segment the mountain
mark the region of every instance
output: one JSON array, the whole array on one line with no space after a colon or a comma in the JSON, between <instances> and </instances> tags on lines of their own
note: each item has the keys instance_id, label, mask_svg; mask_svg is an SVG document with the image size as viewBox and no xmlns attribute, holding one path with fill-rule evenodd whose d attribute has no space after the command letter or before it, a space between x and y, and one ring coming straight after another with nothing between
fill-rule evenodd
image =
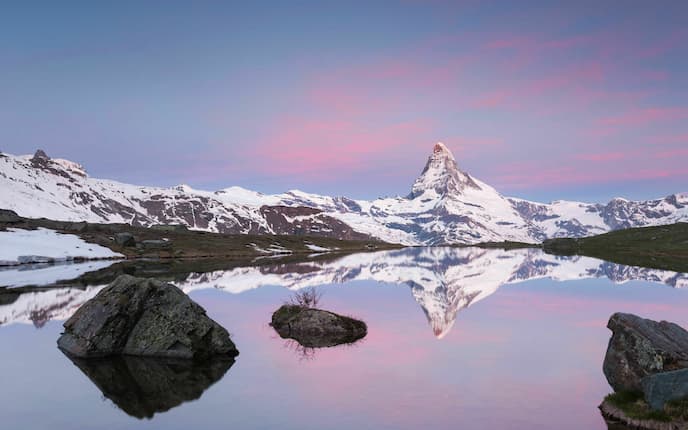
<instances>
[{"instance_id":1,"label":"mountain","mask_svg":"<svg viewBox=\"0 0 688 430\"><path fill-rule=\"evenodd\" d=\"M416 247L391 251L351 254L335 260L287 263L235 268L230 270L190 273L172 282L187 293L205 289L215 289L234 294L239 294L266 286L280 286L293 290L332 284L345 284L356 281L372 281L409 287L412 296L422 309L435 336L441 338L450 331L459 312L495 293L501 286L542 278L564 281L592 278L607 278L616 283L624 283L631 280L642 280L680 288L688 288L688 274L615 264L588 257L562 257L546 254L537 249L502 250L477 248L429 247ZM66 319L83 303L105 286L91 286L83 289L73 288L52 289L48 288L33 289L10 298L13 292L19 292L22 288L6 290L0 301L0 326L17 322L32 323L39 327L51 319ZM56 280L65 277L54 274ZM75 271L64 265L65 270Z\"/></svg>"},{"instance_id":2,"label":"mountain","mask_svg":"<svg viewBox=\"0 0 688 430\"><path fill-rule=\"evenodd\" d=\"M237 187L232 187L212 192L197 190L185 185L169 188L138 186L89 177L83 167L71 161L51 158L39 150L32 156L16 156L0 153L0 208L13 210L24 217L46 217L59 220L122 223L145 226L156 224L182 224L194 229L225 233L284 234L310 235L363 240L373 237L389 242L413 245L466 244L493 241L537 242L554 237L583 237L623 228L667 224L688 220L688 193L674 194L662 199L646 201L630 201L617 198L604 205L565 201L557 201L547 204L502 196L493 188L459 169L451 151L443 144L437 142L424 168L406 197L383 198L371 201L316 195L294 190L279 195L267 195Z\"/></svg>"}]
</instances>

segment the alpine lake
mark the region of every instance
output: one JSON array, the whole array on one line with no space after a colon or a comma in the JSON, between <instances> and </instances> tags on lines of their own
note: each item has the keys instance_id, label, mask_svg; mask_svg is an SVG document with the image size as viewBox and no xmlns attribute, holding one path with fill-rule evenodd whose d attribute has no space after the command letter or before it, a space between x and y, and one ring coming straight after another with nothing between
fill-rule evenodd
<instances>
[{"instance_id":1,"label":"alpine lake","mask_svg":"<svg viewBox=\"0 0 688 430\"><path fill-rule=\"evenodd\" d=\"M299 260L265 258L249 262L122 262L102 261L63 265L6 268L0 271L0 358L3 388L0 392L0 417L3 429L324 429L608 429L597 407L611 390L601 370L610 332L605 325L613 312L627 312L688 327L688 274L615 264L591 258L553 256L536 249L501 250L497 249L427 247L342 255L315 254ZM131 357L74 363L55 346L64 321L120 273L159 278L178 286L229 331L240 352L235 362L187 364ZM366 321L368 336L354 344L311 349L281 338L269 324L272 313L298 291L312 286L323 295L319 307Z\"/></svg>"}]
</instances>

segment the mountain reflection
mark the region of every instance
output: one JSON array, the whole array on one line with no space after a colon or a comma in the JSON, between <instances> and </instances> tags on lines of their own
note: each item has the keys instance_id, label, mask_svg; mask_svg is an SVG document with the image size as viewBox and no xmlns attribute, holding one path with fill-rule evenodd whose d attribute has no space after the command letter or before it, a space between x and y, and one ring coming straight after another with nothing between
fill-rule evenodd
<instances>
[{"instance_id":1,"label":"mountain reflection","mask_svg":"<svg viewBox=\"0 0 688 430\"><path fill-rule=\"evenodd\" d=\"M186 402L200 398L206 389L222 378L233 364L234 360L215 360L205 363L195 363L189 360L175 360L140 357L122 356L107 358L83 360L67 356L101 391L105 397L109 399L118 407L129 415L140 419L153 417L155 413L165 412Z\"/></svg>"},{"instance_id":2,"label":"mountain reflection","mask_svg":"<svg viewBox=\"0 0 688 430\"><path fill-rule=\"evenodd\" d=\"M496 292L503 285L541 278L548 278L559 281L606 277L616 283L637 280L661 283L674 287L688 287L688 275L674 272L620 265L588 257L563 257L546 254L537 249L503 250L494 249L437 247L433 248L411 248L381 252L352 254L333 261L280 264L265 266L236 268L232 270L190 274L185 281L176 284L187 293L197 289L214 288L236 293L269 285L277 285L292 289L367 280L410 286L413 296L424 312L436 337L442 338L450 331L458 312Z\"/></svg>"},{"instance_id":3,"label":"mountain reflection","mask_svg":"<svg viewBox=\"0 0 688 430\"><path fill-rule=\"evenodd\" d=\"M564 281L591 278L607 278L616 283L638 280L665 284L676 288L688 286L688 275L674 272L620 265L588 257L563 257L546 254L536 249L510 250L438 247L434 248L409 248L391 251L352 254L333 260L300 262L243 267L199 273L190 273L173 282L187 293L200 289L215 288L231 293L239 293L264 286L282 286L293 290L327 284L343 284L353 281L374 281L408 286L427 318L435 336L442 338L450 331L458 312L494 293L502 285L542 278ZM38 326L50 319L66 319L84 302L95 295L102 286L31 291L0 300L0 325L18 322L32 322Z\"/></svg>"}]
</instances>

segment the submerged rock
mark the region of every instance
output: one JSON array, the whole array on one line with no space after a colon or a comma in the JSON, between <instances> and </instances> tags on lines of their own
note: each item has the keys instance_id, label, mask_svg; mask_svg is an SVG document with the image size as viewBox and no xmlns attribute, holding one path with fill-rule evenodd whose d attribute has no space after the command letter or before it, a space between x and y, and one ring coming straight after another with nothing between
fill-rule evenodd
<instances>
[{"instance_id":1,"label":"submerged rock","mask_svg":"<svg viewBox=\"0 0 688 430\"><path fill-rule=\"evenodd\" d=\"M119 354L190 359L205 359L215 356L235 357L238 352L227 331L206 315L205 310L175 286L157 280L137 278L127 275L122 275L78 309L74 315L64 323L65 331L58 340L58 346L69 355L82 358L111 356Z\"/></svg>"},{"instance_id":2,"label":"submerged rock","mask_svg":"<svg viewBox=\"0 0 688 430\"><path fill-rule=\"evenodd\" d=\"M368 328L364 322L348 317L339 315L328 311L296 305L282 305L272 316L271 324L281 337L296 340L300 345L313 348L334 346L354 342L366 336Z\"/></svg>"},{"instance_id":3,"label":"submerged rock","mask_svg":"<svg viewBox=\"0 0 688 430\"><path fill-rule=\"evenodd\" d=\"M673 400L678 400L688 397L688 369L681 369L675 371L665 372L647 376L641 382L645 400L652 409L657 410L663 409L666 402Z\"/></svg>"},{"instance_id":4,"label":"submerged rock","mask_svg":"<svg viewBox=\"0 0 688 430\"><path fill-rule=\"evenodd\" d=\"M116 356L116 357L93 359L81 359L69 357L78 368L101 390L102 394L129 415L138 418L152 418L155 413L165 412L183 403L200 398L204 391L216 382L220 380L234 363L232 359L211 360L202 362L144 357Z\"/></svg>"},{"instance_id":5,"label":"submerged rock","mask_svg":"<svg viewBox=\"0 0 688 430\"><path fill-rule=\"evenodd\" d=\"M648 375L680 369L688 367L688 331L675 324L664 321L658 322L636 316L631 314L615 313L610 319L607 326L613 333L604 359L603 370L608 381L615 391L638 391L642 390L641 380Z\"/></svg>"}]
</instances>

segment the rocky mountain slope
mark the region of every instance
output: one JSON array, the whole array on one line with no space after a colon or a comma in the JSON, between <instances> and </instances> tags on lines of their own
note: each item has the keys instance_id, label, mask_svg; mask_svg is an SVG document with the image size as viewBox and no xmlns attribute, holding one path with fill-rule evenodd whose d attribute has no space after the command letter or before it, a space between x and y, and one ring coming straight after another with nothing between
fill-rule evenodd
<instances>
[{"instance_id":1,"label":"rocky mountain slope","mask_svg":"<svg viewBox=\"0 0 688 430\"><path fill-rule=\"evenodd\" d=\"M196 190L184 185L168 188L137 186L89 177L83 167L71 161L50 158L41 150L30 156L0 155L0 208L13 210L24 217L45 217L58 220L121 223L145 226L156 224L182 224L194 229L225 233L282 234L312 235L345 239L377 238L385 241L412 245L465 244L493 241L541 242L544 238L589 236L616 229L688 221L688 193L670 195L666 198L648 201L613 200L605 205L563 201L544 204L503 196L493 188L459 169L453 156L447 147L438 142L434 147L425 167L407 196L366 201L310 194L295 190L276 195L266 195L237 187L212 192Z\"/></svg>"}]
</instances>

